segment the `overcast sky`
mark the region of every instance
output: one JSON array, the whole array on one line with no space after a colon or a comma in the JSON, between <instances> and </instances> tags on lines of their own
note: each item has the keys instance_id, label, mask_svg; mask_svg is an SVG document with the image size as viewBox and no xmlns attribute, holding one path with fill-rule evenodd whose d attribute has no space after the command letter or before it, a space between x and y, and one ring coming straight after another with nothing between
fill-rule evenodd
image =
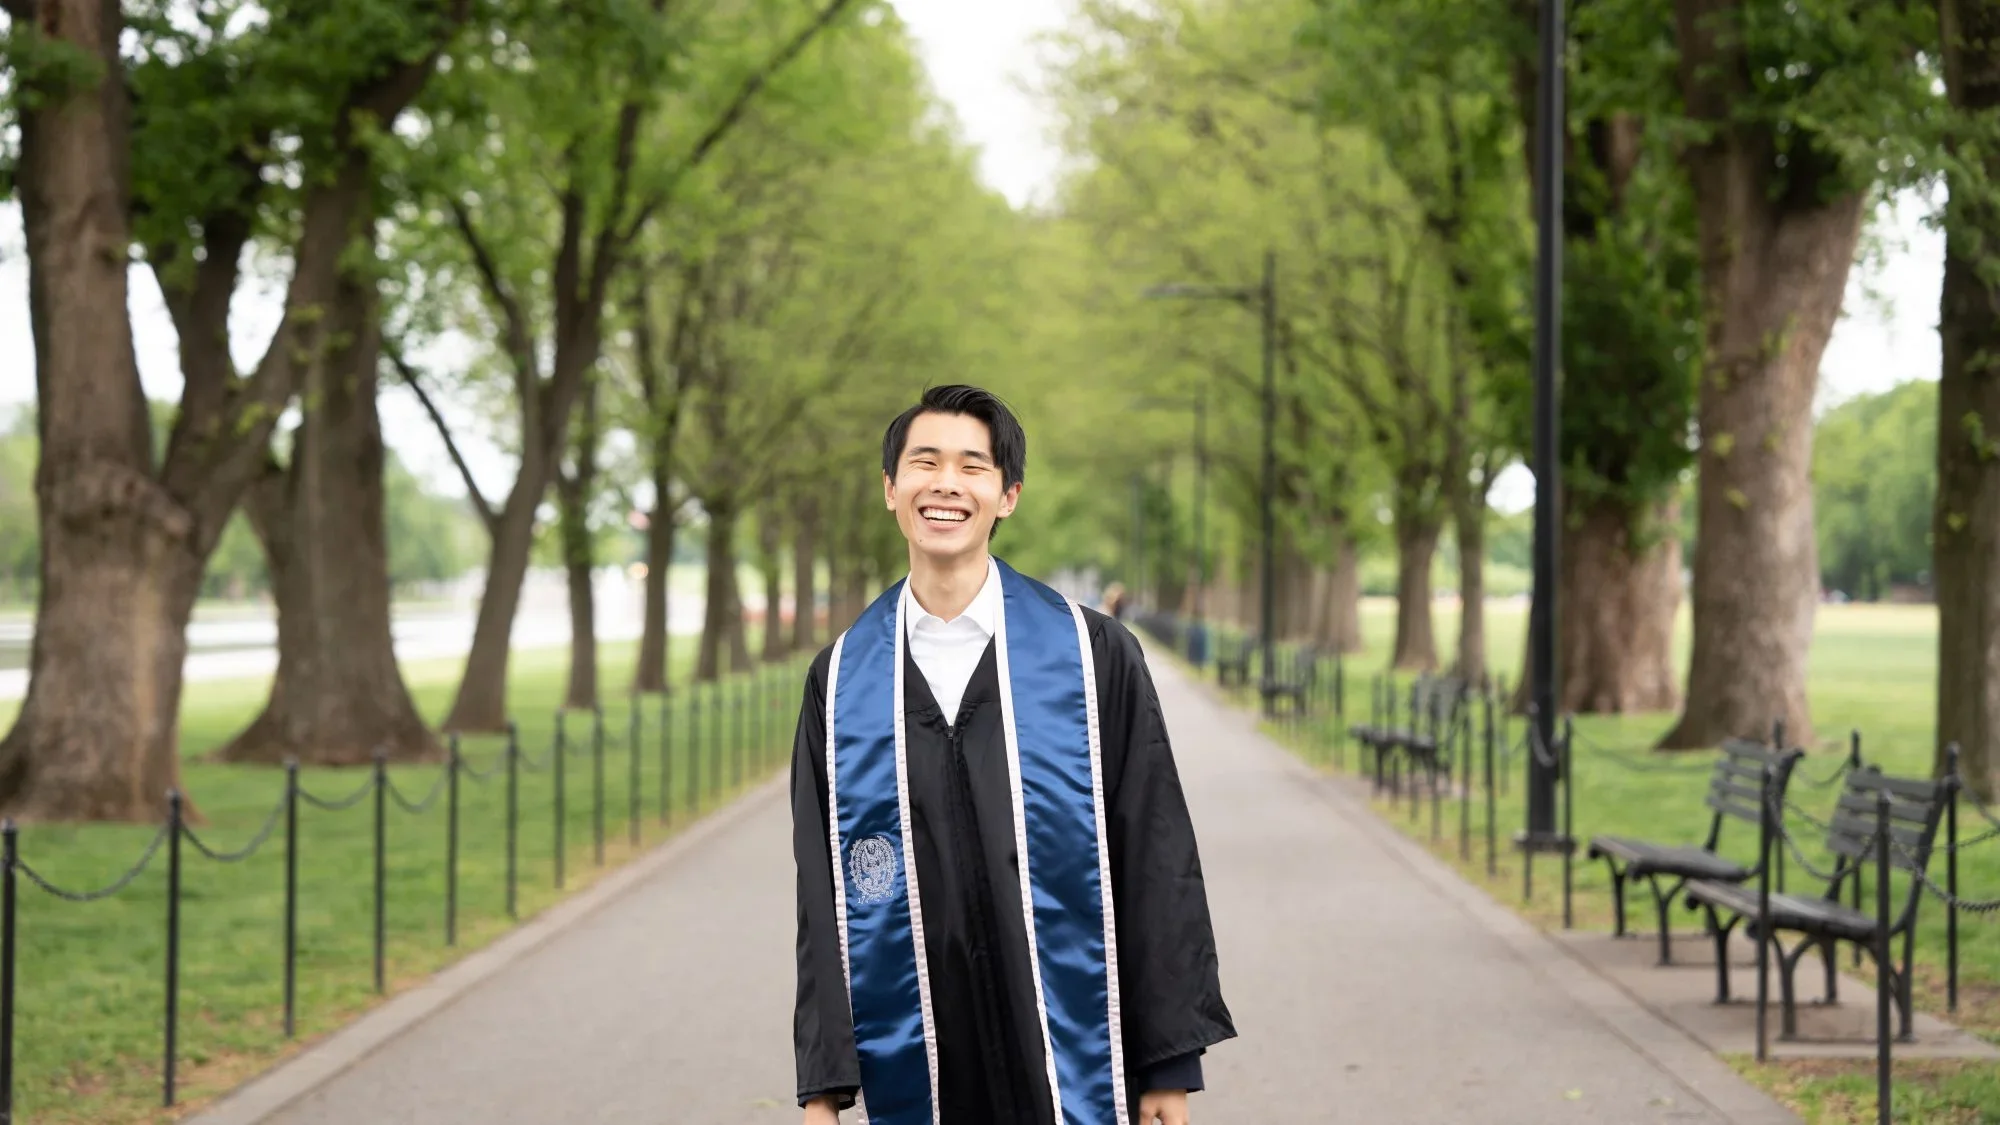
<instances>
[{"instance_id":1,"label":"overcast sky","mask_svg":"<svg viewBox=\"0 0 2000 1125\"><path fill-rule=\"evenodd\" d=\"M965 0L892 0L917 37L937 92L952 104L970 140L980 148L983 177L1017 205L1047 194L1058 160L1049 120L1024 85L1032 83L1037 55L1032 38L1062 24L1069 0L1007 0L995 4ZM1854 272L1845 317L1837 329L1822 368L1822 404L1913 378L1935 378L1940 355L1935 326L1942 255L1942 238L1922 226L1923 208L1913 201L1878 218L1876 231L1885 252ZM0 206L0 405L32 401L34 384L26 304L26 278L17 208ZM131 310L142 375L149 395L177 399L179 387L174 336L148 272L134 270ZM457 476L424 415L406 391L392 387L384 393L382 411L386 439L422 476L457 492ZM273 327L273 301L241 301L231 329L241 362L252 362ZM484 488L503 491L509 474L506 462L492 449L468 449ZM1530 498L1523 473L1503 480L1495 502L1511 509Z\"/></svg>"}]
</instances>

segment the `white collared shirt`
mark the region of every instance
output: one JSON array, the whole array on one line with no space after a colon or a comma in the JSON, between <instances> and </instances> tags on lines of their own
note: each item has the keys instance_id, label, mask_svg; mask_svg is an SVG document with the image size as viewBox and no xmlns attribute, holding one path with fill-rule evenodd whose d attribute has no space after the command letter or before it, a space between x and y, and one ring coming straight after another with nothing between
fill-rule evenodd
<instances>
[{"instance_id":1,"label":"white collared shirt","mask_svg":"<svg viewBox=\"0 0 2000 1125\"><path fill-rule=\"evenodd\" d=\"M987 578L964 612L949 622L924 610L906 581L903 595L910 653L925 679L947 723L955 723L967 685L998 625L1001 589L996 566L990 562Z\"/></svg>"}]
</instances>

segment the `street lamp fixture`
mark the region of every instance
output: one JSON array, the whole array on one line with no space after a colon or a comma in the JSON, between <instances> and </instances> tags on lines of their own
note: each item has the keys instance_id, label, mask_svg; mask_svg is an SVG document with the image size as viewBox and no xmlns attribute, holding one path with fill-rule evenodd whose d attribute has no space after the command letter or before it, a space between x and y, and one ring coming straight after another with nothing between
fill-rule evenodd
<instances>
[{"instance_id":1,"label":"street lamp fixture","mask_svg":"<svg viewBox=\"0 0 2000 1125\"><path fill-rule=\"evenodd\" d=\"M1258 306L1262 320L1262 410L1261 559L1260 638L1262 678L1260 689L1266 715L1272 714L1274 674L1275 519L1273 505L1275 489L1275 432L1276 256L1274 250L1265 251L1262 281L1257 287L1214 286L1173 283L1151 286L1143 292L1148 299L1220 299Z\"/></svg>"}]
</instances>

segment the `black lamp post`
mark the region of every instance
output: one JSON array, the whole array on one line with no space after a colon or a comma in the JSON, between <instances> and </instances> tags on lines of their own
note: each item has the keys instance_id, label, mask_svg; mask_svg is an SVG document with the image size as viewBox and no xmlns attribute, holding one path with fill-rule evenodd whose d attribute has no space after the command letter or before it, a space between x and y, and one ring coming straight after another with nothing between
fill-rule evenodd
<instances>
[{"instance_id":1,"label":"black lamp post","mask_svg":"<svg viewBox=\"0 0 2000 1125\"><path fill-rule=\"evenodd\" d=\"M1276 258L1274 250L1265 251L1262 282L1257 287L1229 287L1186 285L1162 285L1146 290L1147 298L1225 299L1258 306L1262 317L1262 420L1261 559L1260 633L1264 708L1269 715L1274 701L1269 689L1274 669L1275 517L1273 506L1275 489L1275 434Z\"/></svg>"},{"instance_id":2,"label":"black lamp post","mask_svg":"<svg viewBox=\"0 0 2000 1125\"><path fill-rule=\"evenodd\" d=\"M1559 423L1558 377L1561 343L1561 291L1563 167L1562 155L1565 115L1564 74L1564 12L1561 0L1540 0L1540 59L1533 161L1535 167L1537 242L1534 366L1533 455L1536 490L1533 542L1533 590L1529 645L1533 735L1542 751L1530 754L1526 829L1519 843L1530 852L1565 850L1571 843L1560 835L1556 822L1556 788L1560 759L1556 752L1558 682L1557 623Z\"/></svg>"}]
</instances>

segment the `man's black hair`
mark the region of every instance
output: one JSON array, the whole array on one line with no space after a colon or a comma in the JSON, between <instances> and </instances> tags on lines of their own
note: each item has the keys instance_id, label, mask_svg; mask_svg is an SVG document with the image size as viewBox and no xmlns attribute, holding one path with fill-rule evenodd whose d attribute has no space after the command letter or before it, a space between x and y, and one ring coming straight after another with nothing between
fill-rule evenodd
<instances>
[{"instance_id":1,"label":"man's black hair","mask_svg":"<svg viewBox=\"0 0 2000 1125\"><path fill-rule=\"evenodd\" d=\"M984 423L989 433L992 455L1003 480L1003 492L1024 481L1026 437L1021 424L1006 404L991 392L969 385L946 385L926 389L918 403L902 412L889 424L883 440L882 471L893 480L913 421L923 414L956 414L970 416Z\"/></svg>"}]
</instances>

